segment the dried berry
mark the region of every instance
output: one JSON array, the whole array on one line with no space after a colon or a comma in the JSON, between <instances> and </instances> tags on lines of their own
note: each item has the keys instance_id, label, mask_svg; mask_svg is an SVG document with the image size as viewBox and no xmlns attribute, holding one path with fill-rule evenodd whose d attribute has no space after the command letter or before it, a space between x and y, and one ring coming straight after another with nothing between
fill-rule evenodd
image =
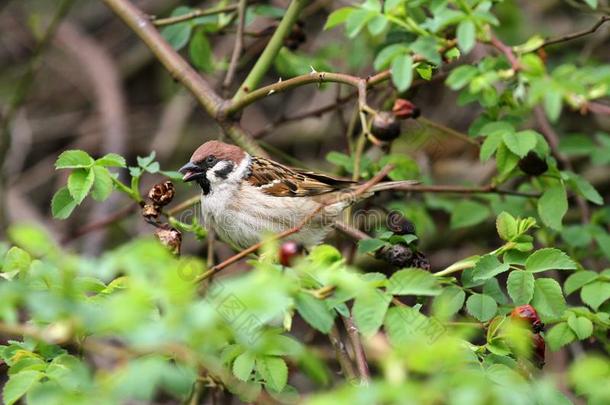
<instances>
[{"instance_id":1,"label":"dried berry","mask_svg":"<svg viewBox=\"0 0 610 405\"><path fill-rule=\"evenodd\" d=\"M532 176L538 176L544 173L548 170L548 165L545 160L540 157L536 152L530 151L526 156L519 160L518 165L521 170L525 173Z\"/></svg>"},{"instance_id":2,"label":"dried berry","mask_svg":"<svg viewBox=\"0 0 610 405\"><path fill-rule=\"evenodd\" d=\"M534 332L538 333L542 331L544 327L544 325L541 321L536 311L533 306L527 304L516 307L512 310L511 314L511 318L516 319L522 319L528 322L531 326Z\"/></svg>"},{"instance_id":3,"label":"dried berry","mask_svg":"<svg viewBox=\"0 0 610 405\"><path fill-rule=\"evenodd\" d=\"M395 100L392 111L395 117L399 119L415 118L419 117L420 113L419 108L409 101L404 99L399 98Z\"/></svg>"},{"instance_id":4,"label":"dried berry","mask_svg":"<svg viewBox=\"0 0 610 405\"><path fill-rule=\"evenodd\" d=\"M179 255L181 246L182 238L181 232L174 228L169 229L156 229L155 235L163 245L167 247L172 254Z\"/></svg>"},{"instance_id":5,"label":"dried berry","mask_svg":"<svg viewBox=\"0 0 610 405\"><path fill-rule=\"evenodd\" d=\"M416 233L415 225L410 221L398 212L394 211L388 215L387 220L387 225L389 230L396 234L401 235L411 234L415 235Z\"/></svg>"},{"instance_id":6,"label":"dried berry","mask_svg":"<svg viewBox=\"0 0 610 405\"><path fill-rule=\"evenodd\" d=\"M386 111L382 111L377 113L373 119L371 130L372 134L378 139L384 141L390 141L395 139L399 136L401 132L400 123L392 113Z\"/></svg>"},{"instance_id":7,"label":"dried berry","mask_svg":"<svg viewBox=\"0 0 610 405\"><path fill-rule=\"evenodd\" d=\"M376 257L383 260L388 263L397 267L409 267L411 263L413 256L413 252L407 245L403 244L396 244L380 250L376 252Z\"/></svg>"},{"instance_id":8,"label":"dried berry","mask_svg":"<svg viewBox=\"0 0 610 405\"><path fill-rule=\"evenodd\" d=\"M546 347L544 338L538 333L535 333L532 338L532 342L534 347L533 354L533 361L535 365L539 368L543 367L545 363L545 351Z\"/></svg>"},{"instance_id":9,"label":"dried berry","mask_svg":"<svg viewBox=\"0 0 610 405\"><path fill-rule=\"evenodd\" d=\"M296 257L300 256L303 252L303 246L297 242L291 241L287 241L281 244L279 252L279 260L282 265L287 267L292 265Z\"/></svg>"},{"instance_id":10,"label":"dried berry","mask_svg":"<svg viewBox=\"0 0 610 405\"><path fill-rule=\"evenodd\" d=\"M428 271L430 271L431 267L428 259L422 252L418 251L414 251L414 256L411 262L411 267L418 268Z\"/></svg>"},{"instance_id":11,"label":"dried berry","mask_svg":"<svg viewBox=\"0 0 610 405\"><path fill-rule=\"evenodd\" d=\"M141 213L143 217L149 220L154 220L158 218L160 214L159 210L159 206L153 203L146 203L142 208Z\"/></svg>"},{"instance_id":12,"label":"dried berry","mask_svg":"<svg viewBox=\"0 0 610 405\"><path fill-rule=\"evenodd\" d=\"M151 200L156 204L160 206L164 206L171 202L175 194L175 187L171 181L166 181L163 183L159 183L153 186L150 190L148 195Z\"/></svg>"}]
</instances>

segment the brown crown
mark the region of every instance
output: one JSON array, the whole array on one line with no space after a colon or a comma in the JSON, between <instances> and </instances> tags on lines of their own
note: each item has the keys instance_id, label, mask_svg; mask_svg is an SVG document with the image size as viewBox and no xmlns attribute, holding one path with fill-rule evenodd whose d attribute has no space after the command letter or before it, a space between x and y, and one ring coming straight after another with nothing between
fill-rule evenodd
<instances>
[{"instance_id":1,"label":"brown crown","mask_svg":"<svg viewBox=\"0 0 610 405\"><path fill-rule=\"evenodd\" d=\"M218 160L230 160L238 165L246 154L242 149L236 146L213 140L214 141L209 141L203 144L195 150L190 160L193 163L197 164L202 162L207 157L211 155L215 156Z\"/></svg>"}]
</instances>

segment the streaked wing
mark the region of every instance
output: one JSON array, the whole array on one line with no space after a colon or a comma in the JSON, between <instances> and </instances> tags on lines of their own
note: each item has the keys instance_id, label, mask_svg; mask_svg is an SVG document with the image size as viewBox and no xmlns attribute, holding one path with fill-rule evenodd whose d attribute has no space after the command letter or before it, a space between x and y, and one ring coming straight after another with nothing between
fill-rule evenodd
<instances>
[{"instance_id":1,"label":"streaked wing","mask_svg":"<svg viewBox=\"0 0 610 405\"><path fill-rule=\"evenodd\" d=\"M251 173L246 179L250 184L267 194L275 196L297 197L318 195L346 188L351 186L356 183L348 180L338 179L327 175L290 168L268 159L257 157L252 157L251 168Z\"/></svg>"}]
</instances>

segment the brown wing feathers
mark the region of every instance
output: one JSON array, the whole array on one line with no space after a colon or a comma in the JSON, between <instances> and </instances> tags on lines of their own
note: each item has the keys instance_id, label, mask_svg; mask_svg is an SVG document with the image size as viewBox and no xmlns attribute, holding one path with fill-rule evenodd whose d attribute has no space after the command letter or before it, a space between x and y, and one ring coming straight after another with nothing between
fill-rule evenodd
<instances>
[{"instance_id":1,"label":"brown wing feathers","mask_svg":"<svg viewBox=\"0 0 610 405\"><path fill-rule=\"evenodd\" d=\"M311 196L327 193L352 186L354 182L347 180L338 179L330 176L289 168L278 163L270 160L258 157L252 157L251 168L251 172L246 180L251 184L267 194L275 196L290 196L294 197Z\"/></svg>"}]
</instances>

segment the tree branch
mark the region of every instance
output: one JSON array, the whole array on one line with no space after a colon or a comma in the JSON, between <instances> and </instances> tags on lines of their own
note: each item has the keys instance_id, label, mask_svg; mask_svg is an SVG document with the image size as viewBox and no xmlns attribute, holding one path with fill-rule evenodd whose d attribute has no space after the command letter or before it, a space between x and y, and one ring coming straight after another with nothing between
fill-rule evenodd
<instances>
[{"instance_id":1,"label":"tree branch","mask_svg":"<svg viewBox=\"0 0 610 405\"><path fill-rule=\"evenodd\" d=\"M182 15L164 18L157 18L153 16L149 16L155 26L160 27L174 24L179 23L200 17L213 15L235 11L239 9L239 4L234 4L220 8L202 9L196 9L188 13Z\"/></svg>"},{"instance_id":2,"label":"tree branch","mask_svg":"<svg viewBox=\"0 0 610 405\"><path fill-rule=\"evenodd\" d=\"M283 45L284 38L289 34L301 11L307 2L307 0L292 0L284 16L263 52L236 93L233 98L234 102L239 100L250 91L258 86L263 77L270 67L277 54Z\"/></svg>"},{"instance_id":3,"label":"tree branch","mask_svg":"<svg viewBox=\"0 0 610 405\"><path fill-rule=\"evenodd\" d=\"M521 69L521 65L519 61L515 55L511 47L507 45L498 38L492 33L490 33L490 44L503 53L510 63L513 70L517 71Z\"/></svg>"},{"instance_id":4,"label":"tree branch","mask_svg":"<svg viewBox=\"0 0 610 405\"><path fill-rule=\"evenodd\" d=\"M538 47L533 50L534 51L547 46L569 41L575 39L594 33L598 29L602 26L605 22L610 21L610 16L602 16L591 28L571 34L567 34L556 38L548 39L542 44Z\"/></svg>"},{"instance_id":5,"label":"tree branch","mask_svg":"<svg viewBox=\"0 0 610 405\"><path fill-rule=\"evenodd\" d=\"M234 46L230 62L225 79L222 86L226 89L229 88L233 80L242 51L243 47L243 42L245 22L245 18L247 6L247 0L239 0L238 9L238 17L236 37Z\"/></svg>"}]
</instances>

